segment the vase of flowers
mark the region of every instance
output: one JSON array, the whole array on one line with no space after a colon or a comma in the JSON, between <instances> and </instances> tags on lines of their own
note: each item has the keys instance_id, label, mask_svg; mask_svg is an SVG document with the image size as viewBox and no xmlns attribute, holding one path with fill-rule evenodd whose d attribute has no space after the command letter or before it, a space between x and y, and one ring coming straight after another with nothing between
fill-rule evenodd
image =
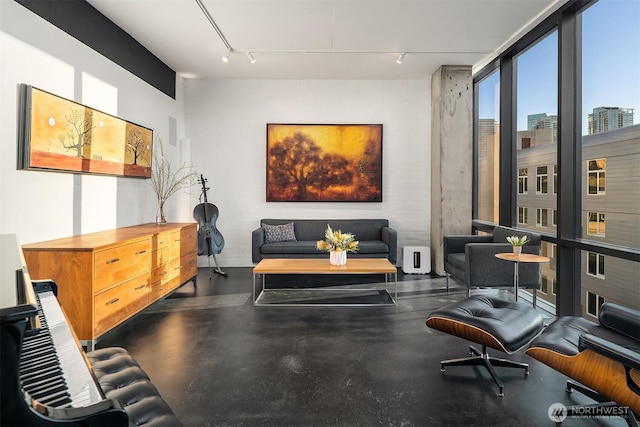
<instances>
[{"instance_id":1,"label":"vase of flowers","mask_svg":"<svg viewBox=\"0 0 640 427\"><path fill-rule=\"evenodd\" d=\"M333 231L329 224L325 233L325 240L318 240L315 247L319 250L330 253L330 264L335 265L345 265L347 260L347 253L350 252L354 253L358 251L359 247L359 241L355 240L355 236L351 233L343 233L341 230Z\"/></svg>"},{"instance_id":2,"label":"vase of flowers","mask_svg":"<svg viewBox=\"0 0 640 427\"><path fill-rule=\"evenodd\" d=\"M519 256L522 252L522 246L528 242L528 237L526 236L519 237L514 235L515 236L510 236L506 238L508 242L512 245L512 250L514 255Z\"/></svg>"}]
</instances>

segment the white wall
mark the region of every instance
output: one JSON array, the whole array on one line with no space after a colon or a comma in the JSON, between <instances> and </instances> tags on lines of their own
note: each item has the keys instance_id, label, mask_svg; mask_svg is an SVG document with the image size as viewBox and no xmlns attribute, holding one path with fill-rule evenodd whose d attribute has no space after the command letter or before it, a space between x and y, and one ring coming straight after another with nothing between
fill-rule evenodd
<instances>
[{"instance_id":1,"label":"white wall","mask_svg":"<svg viewBox=\"0 0 640 427\"><path fill-rule=\"evenodd\" d=\"M154 128L164 142L165 154L173 161L179 161L183 148L184 122L181 85L178 85L178 102L167 96L28 10L14 1L0 1L0 153L0 233L16 233L21 244L155 221L156 203L147 179L121 178L104 176L17 170L17 139L18 83L25 83L147 127ZM167 214L172 221L191 221L188 197L178 195L170 199ZM169 146L169 117L177 118L178 146Z\"/></svg>"},{"instance_id":2,"label":"white wall","mask_svg":"<svg viewBox=\"0 0 640 427\"><path fill-rule=\"evenodd\" d=\"M156 130L163 141L166 155L176 166L193 158L198 171L209 179L209 201L219 206L220 215L216 223L227 244L218 258L223 266L251 266L251 232L263 217L322 218L388 218L399 234L399 245L429 245L430 231L430 75L423 80L399 81L254 80L178 81L177 101L170 98L15 2L0 0L0 221L0 233L16 233L22 244L154 221L157 206L147 179L17 170L17 89L19 83L25 83ZM265 203L266 126L270 123L383 123L383 203ZM194 186L190 194L178 193L169 200L166 213L169 221L193 221L192 210L198 202L199 186ZM169 118L177 120L177 146L169 146ZM200 257L200 266L206 265L206 258Z\"/></svg>"},{"instance_id":3,"label":"white wall","mask_svg":"<svg viewBox=\"0 0 640 427\"><path fill-rule=\"evenodd\" d=\"M258 227L260 218L388 218L399 235L399 249L406 245L430 246L430 75L423 80L188 80L185 84L185 111L187 135L192 145L194 165L209 181L208 199L218 207L220 213L215 225L225 238L225 247L217 259L222 266L251 266L251 231ZM266 203L266 123L383 123L383 203ZM195 190L191 200L194 206L198 203ZM206 258L200 258L200 266L206 265Z\"/></svg>"}]
</instances>

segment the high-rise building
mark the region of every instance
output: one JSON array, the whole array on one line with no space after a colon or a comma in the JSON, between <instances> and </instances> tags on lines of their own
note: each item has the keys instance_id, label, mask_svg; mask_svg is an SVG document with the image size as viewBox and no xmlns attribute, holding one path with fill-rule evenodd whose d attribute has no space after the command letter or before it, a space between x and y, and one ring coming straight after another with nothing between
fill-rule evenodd
<instances>
[{"instance_id":1,"label":"high-rise building","mask_svg":"<svg viewBox=\"0 0 640 427\"><path fill-rule=\"evenodd\" d=\"M634 109L630 108L610 107L598 107L593 109L593 113L588 115L588 133L589 135L633 125L634 119Z\"/></svg>"},{"instance_id":2,"label":"high-rise building","mask_svg":"<svg viewBox=\"0 0 640 427\"><path fill-rule=\"evenodd\" d=\"M479 151L478 155L482 160L488 156L488 147L493 146L497 136L499 133L499 124L496 120L492 119L478 119L478 129Z\"/></svg>"},{"instance_id":3,"label":"high-rise building","mask_svg":"<svg viewBox=\"0 0 640 427\"><path fill-rule=\"evenodd\" d=\"M478 204L478 217L489 221L498 222L499 218L498 199L496 192L499 187L499 158L500 154L499 145L499 122L493 119L478 119L478 191L480 194Z\"/></svg>"},{"instance_id":4,"label":"high-rise building","mask_svg":"<svg viewBox=\"0 0 640 427\"><path fill-rule=\"evenodd\" d=\"M536 113L538 114L527 115L527 130L531 130L552 129L552 142L557 142L558 115L549 115L546 113Z\"/></svg>"},{"instance_id":5,"label":"high-rise building","mask_svg":"<svg viewBox=\"0 0 640 427\"><path fill-rule=\"evenodd\" d=\"M536 124L537 126L538 121L542 120L547 117L548 117L547 113L536 113L538 114L533 114L527 115L527 130L531 130L536 129Z\"/></svg>"}]
</instances>

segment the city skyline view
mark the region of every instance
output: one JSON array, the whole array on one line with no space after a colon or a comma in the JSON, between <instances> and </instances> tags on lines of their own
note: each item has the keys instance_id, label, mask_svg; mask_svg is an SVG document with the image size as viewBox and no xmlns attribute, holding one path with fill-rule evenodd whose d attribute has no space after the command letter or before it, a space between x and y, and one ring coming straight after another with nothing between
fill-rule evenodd
<instances>
[{"instance_id":1,"label":"city skyline view","mask_svg":"<svg viewBox=\"0 0 640 427\"><path fill-rule=\"evenodd\" d=\"M640 123L640 24L640 2L633 0L602 0L585 10L582 16L582 69L582 133L588 135L588 115L592 113L594 108L605 107L634 108L634 124ZM558 58L557 51L557 31L552 31L517 57L517 131L527 130L527 116L542 113L557 115ZM498 102L499 92L499 73L494 73L485 79L484 84L480 88L479 118L499 120Z\"/></svg>"},{"instance_id":2,"label":"city skyline view","mask_svg":"<svg viewBox=\"0 0 640 427\"><path fill-rule=\"evenodd\" d=\"M640 0L600 0L580 12L565 11L567 17L575 16L577 26L567 19L547 33L533 32L539 38L517 54L506 54L508 67L501 67L475 83L478 110L475 119L477 140L475 188L478 197L474 219L496 223L504 222L540 233L549 239L542 244L542 254L550 258L550 263L542 267L542 286L539 292L541 299L553 305L557 303L558 289L567 287L579 293L581 315L591 319L597 318L601 304L608 301L623 303L632 307L640 307L640 263L628 254L640 248L640 100ZM578 46L576 59L566 57L567 68L559 70L559 44L571 42L571 37L559 37L558 27L576 36ZM570 138L560 151L558 127L573 121L558 114L559 85L563 86L563 111L580 119L578 132L565 128L562 134ZM578 259L573 254L563 259L557 255L573 250L556 237L561 228L575 232L574 243L581 246ZM556 277L556 262L575 268L577 283ZM514 93L500 93L501 75L507 69L513 72ZM517 121L511 135L500 135L500 107L504 119ZM515 149L515 158L503 157L501 147L505 142ZM579 74L575 83L571 81L573 60ZM503 218L504 204L512 208L512 217ZM503 185L502 176L505 172L513 180L510 185ZM568 159L578 166L574 169L562 169ZM606 252L604 246L620 248L619 253ZM579 149L571 150L574 138L582 143Z\"/></svg>"}]
</instances>

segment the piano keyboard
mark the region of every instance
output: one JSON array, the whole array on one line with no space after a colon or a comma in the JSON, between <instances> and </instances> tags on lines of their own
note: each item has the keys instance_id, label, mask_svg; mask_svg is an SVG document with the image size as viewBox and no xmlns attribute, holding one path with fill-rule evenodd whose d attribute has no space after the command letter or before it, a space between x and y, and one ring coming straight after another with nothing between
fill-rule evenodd
<instances>
[{"instance_id":1,"label":"piano keyboard","mask_svg":"<svg viewBox=\"0 0 640 427\"><path fill-rule=\"evenodd\" d=\"M42 327L39 333L24 338L20 366L20 378L24 388L33 398L48 406L57 407L84 407L104 399L73 335L70 330L65 317L53 292L46 291L36 294L39 303L38 315L41 321Z\"/></svg>"}]
</instances>

